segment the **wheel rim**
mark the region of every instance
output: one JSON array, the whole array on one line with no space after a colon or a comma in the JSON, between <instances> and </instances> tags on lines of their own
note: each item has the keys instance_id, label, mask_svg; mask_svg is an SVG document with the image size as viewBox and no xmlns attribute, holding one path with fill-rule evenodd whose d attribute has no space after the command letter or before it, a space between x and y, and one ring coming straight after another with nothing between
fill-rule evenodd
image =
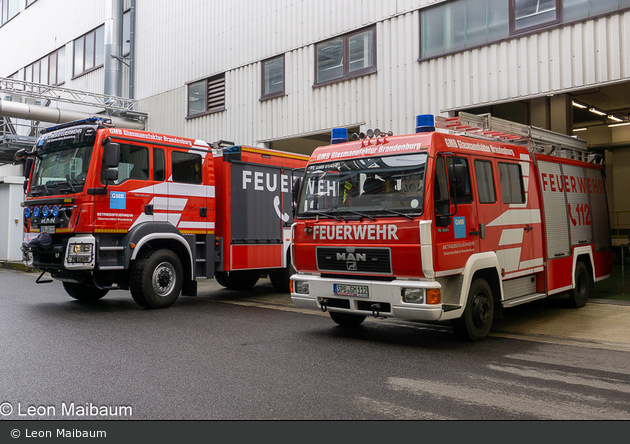
<instances>
[{"instance_id":1,"label":"wheel rim","mask_svg":"<svg viewBox=\"0 0 630 444\"><path fill-rule=\"evenodd\" d=\"M167 262L163 262L158 265L153 272L152 283L153 288L157 295L161 297L165 297L169 295L175 286L175 270L173 265Z\"/></svg>"},{"instance_id":2,"label":"wheel rim","mask_svg":"<svg viewBox=\"0 0 630 444\"><path fill-rule=\"evenodd\" d=\"M492 311L491 307L491 303L489 299L485 294L481 293L477 293L473 300L473 305L472 316L474 325L478 328L482 327L486 325L491 321Z\"/></svg>"}]
</instances>

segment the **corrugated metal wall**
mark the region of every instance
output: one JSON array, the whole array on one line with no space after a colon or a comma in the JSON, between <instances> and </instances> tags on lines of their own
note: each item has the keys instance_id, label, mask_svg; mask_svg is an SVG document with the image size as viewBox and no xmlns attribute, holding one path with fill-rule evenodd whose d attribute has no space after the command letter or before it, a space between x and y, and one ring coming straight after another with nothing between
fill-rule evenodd
<instances>
[{"instance_id":1,"label":"corrugated metal wall","mask_svg":"<svg viewBox=\"0 0 630 444\"><path fill-rule=\"evenodd\" d=\"M239 143L257 145L267 141L323 132L333 127L362 125L401 134L413 131L415 114L423 113L444 113L454 109L527 98L630 79L630 34L630 12L616 14L506 41L444 57L419 62L420 8L441 2L425 0L267 0L263 1L137 0L136 97L141 100L140 111L148 112L150 129L209 140L226 139ZM103 70L98 70L71 80L71 40L103 23L107 0L64 0L62 8L57 0L39 0L0 29L3 46L0 61L0 75L9 75L62 45L67 44L66 88L103 92ZM378 73L314 89L314 43L376 23ZM226 111L212 115L186 120L186 84L224 71L226 75ZM286 96L261 102L261 60L285 53ZM123 92L127 92L128 68L124 67ZM23 32L32 23L33 32Z\"/></svg>"}]
</instances>

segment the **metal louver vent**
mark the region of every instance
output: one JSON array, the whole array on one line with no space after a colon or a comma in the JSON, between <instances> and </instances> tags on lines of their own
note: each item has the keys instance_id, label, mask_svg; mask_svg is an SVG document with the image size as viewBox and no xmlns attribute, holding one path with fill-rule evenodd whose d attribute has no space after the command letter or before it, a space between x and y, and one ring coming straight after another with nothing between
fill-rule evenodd
<instances>
[{"instance_id":1,"label":"metal louver vent","mask_svg":"<svg viewBox=\"0 0 630 444\"><path fill-rule=\"evenodd\" d=\"M208 107L207 111L211 113L214 112L223 111L225 108L225 73L208 79Z\"/></svg>"}]
</instances>

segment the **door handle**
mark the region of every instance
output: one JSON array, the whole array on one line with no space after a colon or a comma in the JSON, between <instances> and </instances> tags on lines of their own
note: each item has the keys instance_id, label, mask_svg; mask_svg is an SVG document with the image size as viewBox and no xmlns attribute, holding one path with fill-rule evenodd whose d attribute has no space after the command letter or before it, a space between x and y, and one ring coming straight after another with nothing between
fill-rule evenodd
<instances>
[{"instance_id":1,"label":"door handle","mask_svg":"<svg viewBox=\"0 0 630 444\"><path fill-rule=\"evenodd\" d=\"M153 209L153 205L145 205L144 211L146 215L152 215L154 214Z\"/></svg>"},{"instance_id":2,"label":"door handle","mask_svg":"<svg viewBox=\"0 0 630 444\"><path fill-rule=\"evenodd\" d=\"M472 231L468 234L471 236L478 236L482 233L479 231Z\"/></svg>"},{"instance_id":3,"label":"door handle","mask_svg":"<svg viewBox=\"0 0 630 444\"><path fill-rule=\"evenodd\" d=\"M533 229L533 227L527 227L526 226L525 231L532 231Z\"/></svg>"}]
</instances>

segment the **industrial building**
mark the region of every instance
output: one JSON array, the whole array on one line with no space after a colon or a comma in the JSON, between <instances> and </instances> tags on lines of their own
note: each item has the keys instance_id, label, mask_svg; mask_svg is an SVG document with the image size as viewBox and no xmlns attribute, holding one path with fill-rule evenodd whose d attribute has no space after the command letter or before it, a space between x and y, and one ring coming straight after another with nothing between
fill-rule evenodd
<instances>
[{"instance_id":1,"label":"industrial building","mask_svg":"<svg viewBox=\"0 0 630 444\"><path fill-rule=\"evenodd\" d=\"M352 133L376 128L396 134L413 133L417 114L452 116L461 111L486 114L583 138L605 162L612 228L630 228L630 201L623 195L630 185L630 71L630 0L234 0L229 2L203 0L0 0L0 205L8 210L0 221L0 242L0 260L19 260L22 230L20 202L23 198L21 166L12 165L13 152L36 141L38 129L81 116L101 113L116 119L116 124L213 142L220 140L308 154L329 141L332 128L345 127Z\"/></svg>"}]
</instances>

